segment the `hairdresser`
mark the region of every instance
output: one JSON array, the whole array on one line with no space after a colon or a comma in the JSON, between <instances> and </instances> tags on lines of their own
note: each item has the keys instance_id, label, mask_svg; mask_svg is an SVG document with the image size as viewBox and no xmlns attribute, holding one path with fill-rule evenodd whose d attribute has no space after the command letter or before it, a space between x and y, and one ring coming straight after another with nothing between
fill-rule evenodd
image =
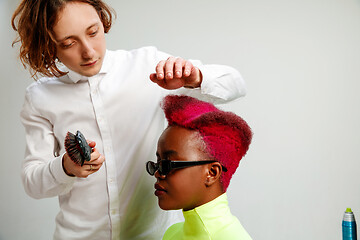
<instances>
[{"instance_id":1,"label":"hairdresser","mask_svg":"<svg viewBox=\"0 0 360 240\"><path fill-rule=\"evenodd\" d=\"M204 65L198 61L191 61L173 57L152 47L146 47L130 51L119 50L111 51L106 49L105 35L111 28L114 12L101 0L23 0L13 14L12 25L19 37L13 42L20 44L20 59L25 67L29 67L32 76L36 81L27 88L21 118L26 133L26 151L22 169L22 179L25 190L29 196L37 199L55 197L59 198L60 211L56 217L55 239L71 240L76 239L98 240L113 239L160 239L168 226L180 220L181 213L161 211L157 206L157 200L153 193L153 181L144 169L144 164L153 158L156 149L156 142L166 124L159 103L164 96L176 89L175 93L184 94L215 103L223 103L245 95L244 83L239 73L231 67L216 65ZM64 148L64 140L68 131L75 133L79 129L88 140L93 150L90 161L81 166L71 161Z\"/></svg>"}]
</instances>

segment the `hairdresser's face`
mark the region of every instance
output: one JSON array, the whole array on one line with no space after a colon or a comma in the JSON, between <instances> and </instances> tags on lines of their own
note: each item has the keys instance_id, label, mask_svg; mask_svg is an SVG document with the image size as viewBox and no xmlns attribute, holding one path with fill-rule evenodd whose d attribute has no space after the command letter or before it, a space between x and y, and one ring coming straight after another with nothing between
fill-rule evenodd
<instances>
[{"instance_id":1,"label":"hairdresser's face","mask_svg":"<svg viewBox=\"0 0 360 240\"><path fill-rule=\"evenodd\" d=\"M91 5L78 2L71 2L66 4L63 10L59 14L56 22L53 28L54 36L57 42L57 57L62 63L70 69L82 75L89 77L95 75L100 71L103 61L106 49L105 35L103 25L95 9Z\"/></svg>"},{"instance_id":2,"label":"hairdresser's face","mask_svg":"<svg viewBox=\"0 0 360 240\"><path fill-rule=\"evenodd\" d=\"M166 210L172 210L179 209L190 210L207 202L206 195L206 187L205 183L207 174L207 169L208 165L202 165L179 169L172 170L167 176L161 176L157 170L154 176L158 179L155 185L155 194L158 198L158 203L161 209ZM198 132L180 127L176 126L171 126L164 131L158 141L157 156L159 162L160 159L189 161L196 161L208 158L207 154L202 151L202 141Z\"/></svg>"}]
</instances>

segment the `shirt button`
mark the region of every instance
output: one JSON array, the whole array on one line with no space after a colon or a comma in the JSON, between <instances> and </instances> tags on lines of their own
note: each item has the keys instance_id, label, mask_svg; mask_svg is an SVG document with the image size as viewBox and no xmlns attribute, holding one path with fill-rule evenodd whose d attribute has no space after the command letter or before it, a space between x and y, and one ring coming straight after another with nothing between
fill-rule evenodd
<instances>
[{"instance_id":1,"label":"shirt button","mask_svg":"<svg viewBox=\"0 0 360 240\"><path fill-rule=\"evenodd\" d=\"M116 210L114 208L112 211L111 209L111 214L114 215L116 214Z\"/></svg>"}]
</instances>

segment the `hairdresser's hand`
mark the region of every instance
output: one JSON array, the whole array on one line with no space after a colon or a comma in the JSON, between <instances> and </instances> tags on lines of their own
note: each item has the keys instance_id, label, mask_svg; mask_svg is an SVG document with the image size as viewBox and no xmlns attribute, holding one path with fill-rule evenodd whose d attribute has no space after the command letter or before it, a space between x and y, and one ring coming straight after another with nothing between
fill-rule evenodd
<instances>
[{"instance_id":1,"label":"hairdresser's hand","mask_svg":"<svg viewBox=\"0 0 360 240\"><path fill-rule=\"evenodd\" d=\"M87 177L91 174L99 170L105 160L105 157L99 153L97 149L95 147L96 143L92 141L87 142L92 149L93 147L93 151L91 154L91 160L89 161L85 161L85 163L81 166L73 162L70 158L66 152L63 157L63 168L66 174L70 176L74 176L82 178L86 178Z\"/></svg>"},{"instance_id":2,"label":"hairdresser's hand","mask_svg":"<svg viewBox=\"0 0 360 240\"><path fill-rule=\"evenodd\" d=\"M161 87L169 90L181 88L181 87L196 88L201 86L202 79L202 75L199 69L193 65L190 61L180 58L170 57L166 60L163 60L158 63L156 67L156 73L152 73L150 76L151 81L155 82Z\"/></svg>"}]
</instances>

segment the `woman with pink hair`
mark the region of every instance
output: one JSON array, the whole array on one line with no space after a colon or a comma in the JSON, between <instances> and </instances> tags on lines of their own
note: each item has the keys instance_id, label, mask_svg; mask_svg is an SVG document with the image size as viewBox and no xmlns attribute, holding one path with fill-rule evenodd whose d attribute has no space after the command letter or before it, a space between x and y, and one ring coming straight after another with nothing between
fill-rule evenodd
<instances>
[{"instance_id":1,"label":"woman with pink hair","mask_svg":"<svg viewBox=\"0 0 360 240\"><path fill-rule=\"evenodd\" d=\"M232 215L228 206L226 191L229 185L230 181L238 166L240 161L247 151L252 138L252 131L245 121L234 113L222 111L211 104L188 96L181 96L171 95L164 98L162 105L169 125L163 132L159 139L157 149L157 162L147 162L146 169L150 175L155 175L157 180L155 184L155 194L158 198L158 203L161 209L166 210L182 209L185 221L171 226L166 232L163 239L232 239L247 240L251 238L236 217Z\"/></svg>"}]
</instances>

